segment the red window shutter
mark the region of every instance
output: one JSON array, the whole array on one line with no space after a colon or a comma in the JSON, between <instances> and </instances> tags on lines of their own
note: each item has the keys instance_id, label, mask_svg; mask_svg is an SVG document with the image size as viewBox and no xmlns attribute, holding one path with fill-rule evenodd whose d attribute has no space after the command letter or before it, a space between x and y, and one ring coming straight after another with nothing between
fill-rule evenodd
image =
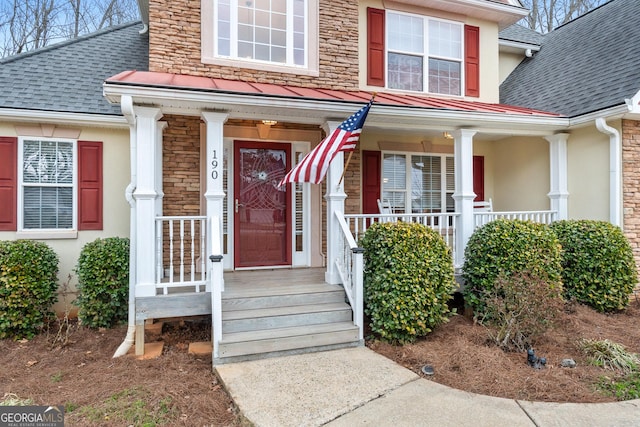
<instances>
[{"instance_id":1,"label":"red window shutter","mask_svg":"<svg viewBox=\"0 0 640 427\"><path fill-rule=\"evenodd\" d=\"M476 196L475 201L485 201L484 190L484 156L473 156L473 189Z\"/></svg>"},{"instance_id":2,"label":"red window shutter","mask_svg":"<svg viewBox=\"0 0 640 427\"><path fill-rule=\"evenodd\" d=\"M17 138L13 137L0 137L0 231L17 231Z\"/></svg>"},{"instance_id":3,"label":"red window shutter","mask_svg":"<svg viewBox=\"0 0 640 427\"><path fill-rule=\"evenodd\" d=\"M479 64L480 60L479 55L480 44L479 35L479 28L474 26L465 25L464 31L465 35L465 96L479 97L480 93L480 71Z\"/></svg>"},{"instance_id":4,"label":"red window shutter","mask_svg":"<svg viewBox=\"0 0 640 427\"><path fill-rule=\"evenodd\" d=\"M380 9L371 8L367 8L367 84L374 86L385 86L385 11Z\"/></svg>"},{"instance_id":5,"label":"red window shutter","mask_svg":"<svg viewBox=\"0 0 640 427\"><path fill-rule=\"evenodd\" d=\"M381 153L378 151L368 151L366 150L362 152L362 171L363 175L362 182L363 213L368 214L375 214L380 212L376 201L380 198L381 174Z\"/></svg>"},{"instance_id":6,"label":"red window shutter","mask_svg":"<svg viewBox=\"0 0 640 427\"><path fill-rule=\"evenodd\" d=\"M102 142L78 141L78 230L102 230L103 226L103 180L102 157Z\"/></svg>"}]
</instances>

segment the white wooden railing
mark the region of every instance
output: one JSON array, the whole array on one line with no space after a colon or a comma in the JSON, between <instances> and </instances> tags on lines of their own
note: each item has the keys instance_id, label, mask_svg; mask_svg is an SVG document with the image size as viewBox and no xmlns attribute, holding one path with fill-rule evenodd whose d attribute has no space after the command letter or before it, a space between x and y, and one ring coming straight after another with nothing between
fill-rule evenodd
<instances>
[{"instance_id":1,"label":"white wooden railing","mask_svg":"<svg viewBox=\"0 0 640 427\"><path fill-rule=\"evenodd\" d=\"M356 241L363 237L368 227L374 222L394 222L399 221L420 223L436 231L442 236L446 243L451 249L453 254L455 254L456 231L455 224L458 213L434 213L430 214L354 214L344 215L347 226Z\"/></svg>"},{"instance_id":2,"label":"white wooden railing","mask_svg":"<svg viewBox=\"0 0 640 427\"><path fill-rule=\"evenodd\" d=\"M187 287L193 287L193 291L200 292L206 288L206 268L207 256L205 252L206 234L206 216L162 216L156 218L156 288L161 290L163 294L168 294L170 288Z\"/></svg>"},{"instance_id":3,"label":"white wooden railing","mask_svg":"<svg viewBox=\"0 0 640 427\"><path fill-rule=\"evenodd\" d=\"M338 272L341 278L347 297L352 308L354 325L359 328L359 339L363 340L364 336L363 301L363 278L364 260L363 258L364 250L358 246L348 226L342 213L334 212L340 225L339 239L341 243L338 255L334 261Z\"/></svg>"},{"instance_id":4,"label":"white wooden railing","mask_svg":"<svg viewBox=\"0 0 640 427\"><path fill-rule=\"evenodd\" d=\"M212 335L213 355L214 359L219 358L219 344L222 339L222 311L221 307L222 293L224 290L223 267L222 258L223 258L222 245L222 238L220 232L222 228L221 223L221 218L214 215L211 219L211 239L212 245L211 249L212 253L209 258L212 264L210 276L211 280L212 325Z\"/></svg>"},{"instance_id":5,"label":"white wooden railing","mask_svg":"<svg viewBox=\"0 0 640 427\"><path fill-rule=\"evenodd\" d=\"M475 229L490 222L499 219L515 219L535 222L537 223L550 224L557 220L557 211L522 211L500 212L474 212L474 221Z\"/></svg>"}]
</instances>

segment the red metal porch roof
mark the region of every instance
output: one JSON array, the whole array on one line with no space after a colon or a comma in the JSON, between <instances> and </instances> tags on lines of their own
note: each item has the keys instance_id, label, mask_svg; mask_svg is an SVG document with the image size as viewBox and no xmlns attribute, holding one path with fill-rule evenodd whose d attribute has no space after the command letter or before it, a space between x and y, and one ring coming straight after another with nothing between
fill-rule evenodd
<instances>
[{"instance_id":1,"label":"red metal porch roof","mask_svg":"<svg viewBox=\"0 0 640 427\"><path fill-rule=\"evenodd\" d=\"M318 88L310 88L263 83L255 83L207 77L143 71L125 71L107 79L106 83L140 86L198 90L204 91L291 98L337 101L369 102L373 92L359 91L346 91ZM448 99L416 95L377 92L376 103L381 105L400 106L430 109L440 109L473 112L537 116L559 117L561 115L553 113L514 106L453 99Z\"/></svg>"}]
</instances>

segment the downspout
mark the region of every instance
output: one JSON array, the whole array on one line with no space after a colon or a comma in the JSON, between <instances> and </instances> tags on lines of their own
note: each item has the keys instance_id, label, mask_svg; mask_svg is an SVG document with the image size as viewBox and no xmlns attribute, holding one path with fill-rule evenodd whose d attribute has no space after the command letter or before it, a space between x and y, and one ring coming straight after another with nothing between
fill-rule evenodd
<instances>
[{"instance_id":1,"label":"downspout","mask_svg":"<svg viewBox=\"0 0 640 427\"><path fill-rule=\"evenodd\" d=\"M622 227L621 214L621 140L619 131L611 126L608 126L604 118L597 118L595 121L596 128L601 132L609 136L610 144L609 151L610 199L610 222L614 225Z\"/></svg>"},{"instance_id":2,"label":"downspout","mask_svg":"<svg viewBox=\"0 0 640 427\"><path fill-rule=\"evenodd\" d=\"M137 145L135 123L135 115L133 109L133 104L131 96L122 96L121 101L121 109L126 119L130 126L130 153L131 175L131 181L126 188L125 193L126 199L130 206L130 239L129 262L129 288L128 311L128 327L126 337L114 354L113 359L127 354L135 341L135 297L136 275L136 231L134 226L136 217L136 204L133 195L136 188L137 180Z\"/></svg>"}]
</instances>

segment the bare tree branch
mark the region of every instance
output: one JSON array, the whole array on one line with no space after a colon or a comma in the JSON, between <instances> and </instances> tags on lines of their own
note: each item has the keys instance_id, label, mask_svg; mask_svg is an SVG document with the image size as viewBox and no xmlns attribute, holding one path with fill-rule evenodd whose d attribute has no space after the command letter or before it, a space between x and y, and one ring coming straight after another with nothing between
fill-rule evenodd
<instances>
[{"instance_id":1,"label":"bare tree branch","mask_svg":"<svg viewBox=\"0 0 640 427\"><path fill-rule=\"evenodd\" d=\"M608 0L523 0L523 5L530 10L529 16L522 21L521 24L542 33L546 33L572 20L607 1Z\"/></svg>"},{"instance_id":2,"label":"bare tree branch","mask_svg":"<svg viewBox=\"0 0 640 427\"><path fill-rule=\"evenodd\" d=\"M0 57L4 57L43 47L51 43L78 37L95 31L99 29L139 19L139 15L136 0L2 0L0 4Z\"/></svg>"}]
</instances>

